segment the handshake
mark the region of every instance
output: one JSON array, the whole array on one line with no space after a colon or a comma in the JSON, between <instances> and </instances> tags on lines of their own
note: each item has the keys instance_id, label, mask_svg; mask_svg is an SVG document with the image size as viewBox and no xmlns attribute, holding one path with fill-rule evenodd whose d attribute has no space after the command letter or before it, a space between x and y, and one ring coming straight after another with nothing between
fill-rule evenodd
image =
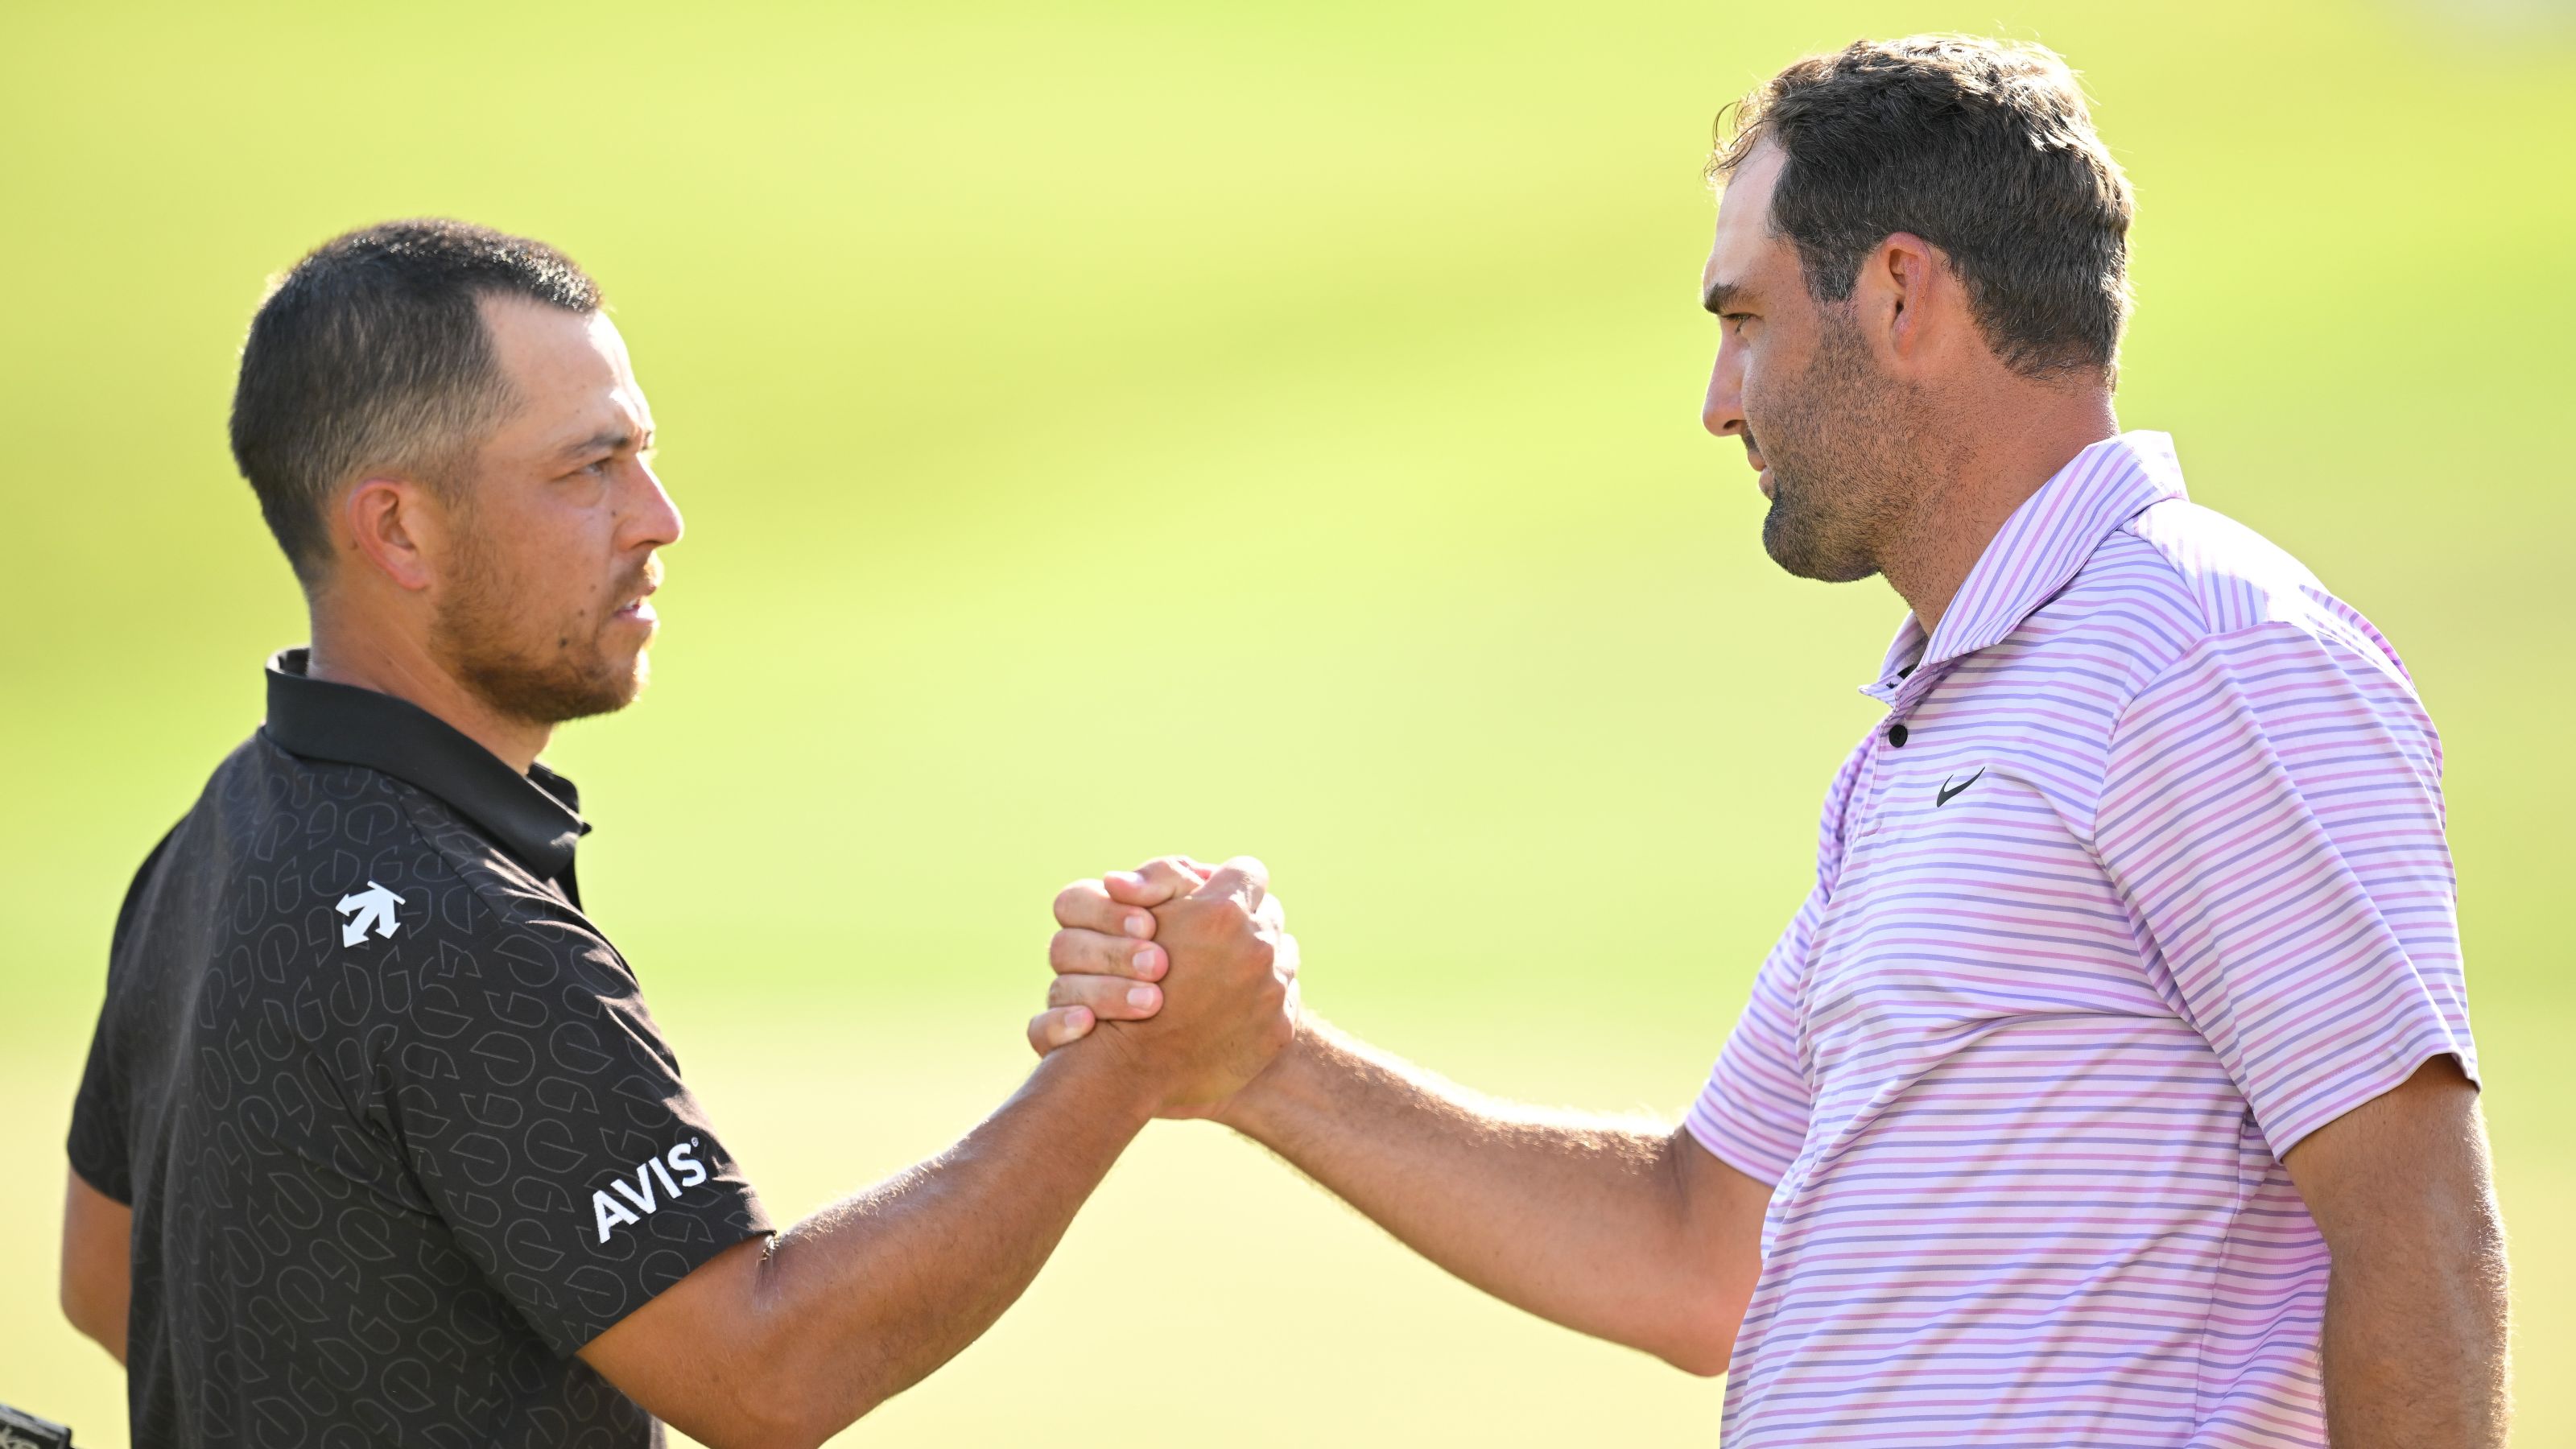
<instances>
[{"instance_id":1,"label":"handshake","mask_svg":"<svg viewBox=\"0 0 2576 1449\"><path fill-rule=\"evenodd\" d=\"M646 1406L706 1442L816 1444L946 1361L984 1331L1021 1294L1115 1161L1155 1117L1212 1119L1265 1147L1464 1281L1557 1323L1655 1353L1696 1374L1723 1372L1760 1264L1759 1235L1771 1188L1727 1166L1669 1125L1522 1106L1474 1094L1339 1031L1300 1003L1297 948L1260 861L1240 857L1214 867L1178 855L1069 885L1056 896L1047 1003L1026 1028L1041 1061L1011 1098L936 1157L701 1268L582 1350L590 1365Z\"/></svg>"},{"instance_id":2,"label":"handshake","mask_svg":"<svg viewBox=\"0 0 2576 1449\"><path fill-rule=\"evenodd\" d=\"M1028 1022L1028 1042L1042 1056L1075 1047L1114 1056L1135 1079L1159 1117L1218 1118L1296 1040L1301 1024L1297 942L1284 930L1284 911L1259 860L1241 856L1215 867L1178 855L1069 885L1056 896L1047 1007Z\"/></svg>"}]
</instances>

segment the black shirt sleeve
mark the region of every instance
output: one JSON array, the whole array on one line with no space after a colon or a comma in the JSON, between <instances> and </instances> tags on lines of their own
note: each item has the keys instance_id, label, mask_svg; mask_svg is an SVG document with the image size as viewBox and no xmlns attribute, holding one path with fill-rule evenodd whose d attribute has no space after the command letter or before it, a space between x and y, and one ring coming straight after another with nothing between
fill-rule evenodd
<instances>
[{"instance_id":1,"label":"black shirt sleeve","mask_svg":"<svg viewBox=\"0 0 2576 1449\"><path fill-rule=\"evenodd\" d=\"M67 1147L70 1168L94 1189L119 1203L131 1205L133 1190L123 1093L111 1040L110 1007L103 1007L74 1103Z\"/></svg>"},{"instance_id":2,"label":"black shirt sleeve","mask_svg":"<svg viewBox=\"0 0 2576 1449\"><path fill-rule=\"evenodd\" d=\"M130 1207L134 1191L128 1127L127 1094L117 1041L115 980L139 907L176 830L176 826L157 843L136 872L123 899L111 934L109 983L74 1103L67 1150L71 1168L95 1190Z\"/></svg>"},{"instance_id":3,"label":"black shirt sleeve","mask_svg":"<svg viewBox=\"0 0 2576 1449\"><path fill-rule=\"evenodd\" d=\"M478 894L469 939L443 943L379 1060L389 1082L388 1116L409 1165L462 1250L558 1354L570 1354L722 1250L772 1229L760 1202L687 1088L624 960L583 918L552 899L515 893L501 900Z\"/></svg>"}]
</instances>

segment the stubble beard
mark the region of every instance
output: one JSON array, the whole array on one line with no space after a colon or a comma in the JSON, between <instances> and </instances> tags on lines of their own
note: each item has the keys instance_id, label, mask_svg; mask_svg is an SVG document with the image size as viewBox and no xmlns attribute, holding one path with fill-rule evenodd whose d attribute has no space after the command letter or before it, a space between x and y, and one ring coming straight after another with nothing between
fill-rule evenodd
<instances>
[{"instance_id":1,"label":"stubble beard","mask_svg":"<svg viewBox=\"0 0 2576 1449\"><path fill-rule=\"evenodd\" d=\"M639 647L630 658L605 647L601 620L590 623L586 637L558 631L552 638L517 605L525 591L515 587L504 563L476 536L470 520L464 529L457 585L446 593L432 621L431 647L442 666L489 707L506 717L546 725L613 712L634 701L649 680L649 655ZM625 598L642 588L649 565L640 568L609 597Z\"/></svg>"},{"instance_id":2,"label":"stubble beard","mask_svg":"<svg viewBox=\"0 0 2576 1449\"><path fill-rule=\"evenodd\" d=\"M1916 450L1922 410L1918 400L1875 368L1856 325L1829 306L1824 312L1818 347L1807 369L1779 399L1764 401L1758 434L1748 433L1761 452L1773 491L1763 527L1764 550L1788 574L1833 583L1858 581L1881 572L1886 542L1905 525L1919 481L1907 462Z\"/></svg>"}]
</instances>

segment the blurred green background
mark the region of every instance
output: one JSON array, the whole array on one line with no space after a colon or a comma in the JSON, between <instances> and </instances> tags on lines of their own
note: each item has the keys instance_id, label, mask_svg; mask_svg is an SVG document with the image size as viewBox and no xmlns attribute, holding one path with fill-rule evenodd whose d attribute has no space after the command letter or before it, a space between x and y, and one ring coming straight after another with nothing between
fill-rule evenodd
<instances>
[{"instance_id":1,"label":"blurred green background","mask_svg":"<svg viewBox=\"0 0 2576 1449\"><path fill-rule=\"evenodd\" d=\"M1674 1113L1695 1090L1771 937L1801 896L1825 777L1876 711L1857 695L1901 610L1883 586L1793 582L1762 557L1752 474L1695 423L1714 328L1693 295L1711 207L1697 175L1715 110L1795 54L1870 35L1949 27L2043 39L2072 57L2141 199L2123 417L2177 434L2195 493L2297 551L2399 643L2444 731L2473 990L2517 1275L2523 1444L2576 1444L2576 1180L2576 985L2569 980L2570 680L2560 584L2576 512L2565 448L2576 48L2563 4L1523 4L1305 0L1293 5L0 7L0 438L7 448L0 629L0 1151L22 1180L0 1203L0 1397L122 1443L121 1379L52 1309L61 1134L127 875L261 710L259 660L302 635L300 604L223 449L232 362L263 278L330 233L394 214L453 213L554 240L603 279L653 397L690 536L671 554L655 690L626 716L570 728L553 753L593 805L584 886L645 978L692 1077L782 1214L797 1215L941 1145L1016 1083L1056 885L1163 850L1265 855L1304 943L1309 1000L1350 1026L1484 1088L1546 1100ZM1721 1389L1474 1297L1219 1129L1158 1126L1122 1165L1019 1310L957 1363L847 1436L879 1444L1714 1443Z\"/></svg>"}]
</instances>

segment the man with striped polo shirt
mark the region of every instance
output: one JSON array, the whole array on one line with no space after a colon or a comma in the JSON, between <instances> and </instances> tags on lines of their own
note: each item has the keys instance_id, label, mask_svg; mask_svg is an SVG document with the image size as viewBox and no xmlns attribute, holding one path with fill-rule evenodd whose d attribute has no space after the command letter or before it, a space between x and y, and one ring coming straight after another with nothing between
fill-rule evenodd
<instances>
[{"instance_id":1,"label":"man with striped polo shirt","mask_svg":"<svg viewBox=\"0 0 2576 1449\"><path fill-rule=\"evenodd\" d=\"M1683 1127L1668 1130L1490 1102L1305 1018L1296 1044L1213 1115L1270 1146L1457 1275L1551 1319L1729 1378L1726 1445L2492 1445L2504 1442L2505 1268L2479 1120L2435 731L2390 644L2282 550L2190 500L2169 438L2119 430L2110 405L2131 201L2064 64L2039 48L1925 36L1797 62L1749 99L1712 169L1726 190L1703 289L1724 330L1703 419L1761 469L1767 551L1793 574L1839 582L1883 574L1912 608L1865 692L1887 708L1828 789L1811 892L1757 976L1750 1004ZM1067 889L1038 1046L1126 1027L1125 977L1154 907L1203 873L1175 859ZM1171 952L1169 990L1186 993L1198 952Z\"/></svg>"}]
</instances>

